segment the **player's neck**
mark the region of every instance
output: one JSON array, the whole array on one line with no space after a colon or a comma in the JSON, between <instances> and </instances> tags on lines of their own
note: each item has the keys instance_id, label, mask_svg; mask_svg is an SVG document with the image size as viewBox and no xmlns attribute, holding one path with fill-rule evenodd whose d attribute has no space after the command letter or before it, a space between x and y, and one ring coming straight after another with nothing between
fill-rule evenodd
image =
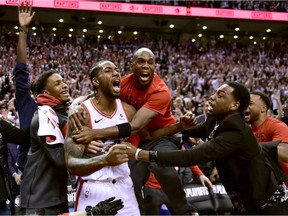
<instances>
[{"instance_id":1,"label":"player's neck","mask_svg":"<svg viewBox=\"0 0 288 216\"><path fill-rule=\"evenodd\" d=\"M96 107L104 113L108 115L110 115L115 112L116 106L116 99L112 98L102 97L98 95L97 97L93 99L93 102Z\"/></svg>"}]
</instances>

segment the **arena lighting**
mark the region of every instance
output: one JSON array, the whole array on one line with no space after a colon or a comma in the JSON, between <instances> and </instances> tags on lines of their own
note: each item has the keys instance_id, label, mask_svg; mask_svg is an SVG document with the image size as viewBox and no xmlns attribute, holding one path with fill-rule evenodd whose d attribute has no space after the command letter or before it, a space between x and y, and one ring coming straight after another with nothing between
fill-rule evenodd
<instances>
[{"instance_id":1,"label":"arena lighting","mask_svg":"<svg viewBox=\"0 0 288 216\"><path fill-rule=\"evenodd\" d=\"M118 34L122 34L122 31L120 30L119 29Z\"/></svg>"},{"instance_id":2,"label":"arena lighting","mask_svg":"<svg viewBox=\"0 0 288 216\"><path fill-rule=\"evenodd\" d=\"M193 38L191 41L194 43L196 40Z\"/></svg>"},{"instance_id":3,"label":"arena lighting","mask_svg":"<svg viewBox=\"0 0 288 216\"><path fill-rule=\"evenodd\" d=\"M32 27L32 30L36 30L36 27Z\"/></svg>"},{"instance_id":4,"label":"arena lighting","mask_svg":"<svg viewBox=\"0 0 288 216\"><path fill-rule=\"evenodd\" d=\"M99 35L96 37L99 39L102 37Z\"/></svg>"},{"instance_id":5,"label":"arena lighting","mask_svg":"<svg viewBox=\"0 0 288 216\"><path fill-rule=\"evenodd\" d=\"M252 40L252 39L255 37L251 36L248 38Z\"/></svg>"},{"instance_id":6,"label":"arena lighting","mask_svg":"<svg viewBox=\"0 0 288 216\"><path fill-rule=\"evenodd\" d=\"M70 28L69 31L72 32L74 31L73 28Z\"/></svg>"},{"instance_id":7,"label":"arena lighting","mask_svg":"<svg viewBox=\"0 0 288 216\"><path fill-rule=\"evenodd\" d=\"M239 31L240 29L241 28L237 27L236 26L235 31Z\"/></svg>"},{"instance_id":8,"label":"arena lighting","mask_svg":"<svg viewBox=\"0 0 288 216\"><path fill-rule=\"evenodd\" d=\"M85 38L85 35L83 33L82 37Z\"/></svg>"},{"instance_id":9,"label":"arena lighting","mask_svg":"<svg viewBox=\"0 0 288 216\"><path fill-rule=\"evenodd\" d=\"M19 35L19 32L16 32L16 35Z\"/></svg>"},{"instance_id":10,"label":"arena lighting","mask_svg":"<svg viewBox=\"0 0 288 216\"><path fill-rule=\"evenodd\" d=\"M233 38L236 39L239 37L236 35L234 35Z\"/></svg>"},{"instance_id":11,"label":"arena lighting","mask_svg":"<svg viewBox=\"0 0 288 216\"><path fill-rule=\"evenodd\" d=\"M99 31L99 33L103 33L104 32L101 28Z\"/></svg>"},{"instance_id":12,"label":"arena lighting","mask_svg":"<svg viewBox=\"0 0 288 216\"><path fill-rule=\"evenodd\" d=\"M122 13L141 14L162 15L169 16L204 17L215 18L238 19L258 20L281 21L288 21L287 13L283 12L258 11L244 10L236 10L217 8L208 8L192 7L187 10L187 7L183 6L154 5L142 4L135 4L115 2L111 2L91 0L29 0L29 2L33 2L33 8L47 8L56 9L79 10ZM0 5L11 6L17 6L20 0L0 0Z\"/></svg>"},{"instance_id":13,"label":"arena lighting","mask_svg":"<svg viewBox=\"0 0 288 216\"><path fill-rule=\"evenodd\" d=\"M59 21L60 23L64 22L64 19L59 19Z\"/></svg>"},{"instance_id":14,"label":"arena lighting","mask_svg":"<svg viewBox=\"0 0 288 216\"><path fill-rule=\"evenodd\" d=\"M174 28L174 24L170 24L169 28L170 26L170 28Z\"/></svg>"},{"instance_id":15,"label":"arena lighting","mask_svg":"<svg viewBox=\"0 0 288 216\"><path fill-rule=\"evenodd\" d=\"M56 37L56 34L54 32L53 36Z\"/></svg>"},{"instance_id":16,"label":"arena lighting","mask_svg":"<svg viewBox=\"0 0 288 216\"><path fill-rule=\"evenodd\" d=\"M72 37L72 34L68 34L69 37Z\"/></svg>"},{"instance_id":17,"label":"arena lighting","mask_svg":"<svg viewBox=\"0 0 288 216\"><path fill-rule=\"evenodd\" d=\"M18 26L13 26L15 27L13 28L17 30L18 28Z\"/></svg>"},{"instance_id":18,"label":"arena lighting","mask_svg":"<svg viewBox=\"0 0 288 216\"><path fill-rule=\"evenodd\" d=\"M266 37L261 38L264 40L266 40Z\"/></svg>"},{"instance_id":19,"label":"arena lighting","mask_svg":"<svg viewBox=\"0 0 288 216\"><path fill-rule=\"evenodd\" d=\"M271 29L267 29L266 32L271 32Z\"/></svg>"},{"instance_id":20,"label":"arena lighting","mask_svg":"<svg viewBox=\"0 0 288 216\"><path fill-rule=\"evenodd\" d=\"M81 31L86 32L87 32L87 29L84 29Z\"/></svg>"},{"instance_id":21,"label":"arena lighting","mask_svg":"<svg viewBox=\"0 0 288 216\"><path fill-rule=\"evenodd\" d=\"M207 26L203 26L202 29L205 30L207 29Z\"/></svg>"},{"instance_id":22,"label":"arena lighting","mask_svg":"<svg viewBox=\"0 0 288 216\"><path fill-rule=\"evenodd\" d=\"M134 30L133 35L137 35L138 33L139 32L135 31Z\"/></svg>"},{"instance_id":23,"label":"arena lighting","mask_svg":"<svg viewBox=\"0 0 288 216\"><path fill-rule=\"evenodd\" d=\"M96 22L100 25L102 24L102 21L100 21Z\"/></svg>"},{"instance_id":24,"label":"arena lighting","mask_svg":"<svg viewBox=\"0 0 288 216\"><path fill-rule=\"evenodd\" d=\"M202 37L202 34L198 34L198 37Z\"/></svg>"},{"instance_id":25,"label":"arena lighting","mask_svg":"<svg viewBox=\"0 0 288 216\"><path fill-rule=\"evenodd\" d=\"M33 36L36 36L38 34L35 32L34 31Z\"/></svg>"},{"instance_id":26,"label":"arena lighting","mask_svg":"<svg viewBox=\"0 0 288 216\"><path fill-rule=\"evenodd\" d=\"M218 37L223 38L224 38L224 35L221 35Z\"/></svg>"},{"instance_id":27,"label":"arena lighting","mask_svg":"<svg viewBox=\"0 0 288 216\"><path fill-rule=\"evenodd\" d=\"M57 30L54 26L52 29L52 31L56 31Z\"/></svg>"},{"instance_id":28,"label":"arena lighting","mask_svg":"<svg viewBox=\"0 0 288 216\"><path fill-rule=\"evenodd\" d=\"M257 44L256 40L255 42L254 40L253 44Z\"/></svg>"}]
</instances>

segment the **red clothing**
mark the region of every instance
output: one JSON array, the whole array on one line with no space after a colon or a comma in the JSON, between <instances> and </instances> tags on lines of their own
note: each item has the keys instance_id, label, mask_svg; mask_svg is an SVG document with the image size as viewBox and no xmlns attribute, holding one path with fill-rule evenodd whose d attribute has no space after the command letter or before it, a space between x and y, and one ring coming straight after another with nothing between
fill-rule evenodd
<instances>
[{"instance_id":1,"label":"red clothing","mask_svg":"<svg viewBox=\"0 0 288 216\"><path fill-rule=\"evenodd\" d=\"M159 183L155 177L154 173L151 172L149 177L145 185L147 187L159 189L161 189L161 187ZM200 168L196 165L195 166L191 166L189 167L191 171L197 175L198 177L202 175L204 175ZM182 149L180 150L185 150L183 146L182 145Z\"/></svg>"},{"instance_id":2,"label":"red clothing","mask_svg":"<svg viewBox=\"0 0 288 216\"><path fill-rule=\"evenodd\" d=\"M121 92L120 96L121 100L126 102L134 106L138 110L143 106L160 114L150 122L147 126L148 130L151 131L171 125L177 122L172 113L171 108L171 96L168 88L164 81L160 79L160 77L155 73L151 84L146 89L142 90L137 89L133 80L133 73L128 75L121 78Z\"/></svg>"},{"instance_id":3,"label":"red clothing","mask_svg":"<svg viewBox=\"0 0 288 216\"><path fill-rule=\"evenodd\" d=\"M288 126L283 122L277 119L268 117L261 125L256 128L252 128L252 130L256 138L258 143L261 142L266 142L273 141L282 140L282 142L288 142ZM279 162L280 165L285 174L288 176L288 163L283 162Z\"/></svg>"}]
</instances>

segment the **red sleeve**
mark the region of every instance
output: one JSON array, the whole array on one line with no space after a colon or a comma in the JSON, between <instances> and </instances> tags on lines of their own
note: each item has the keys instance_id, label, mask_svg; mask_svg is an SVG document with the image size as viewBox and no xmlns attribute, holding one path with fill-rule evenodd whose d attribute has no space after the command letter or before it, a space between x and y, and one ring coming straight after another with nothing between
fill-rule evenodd
<instances>
[{"instance_id":1,"label":"red sleeve","mask_svg":"<svg viewBox=\"0 0 288 216\"><path fill-rule=\"evenodd\" d=\"M137 148L140 142L140 136L137 134L133 134L135 135L131 135L128 139L127 141L131 143L131 144Z\"/></svg>"}]
</instances>

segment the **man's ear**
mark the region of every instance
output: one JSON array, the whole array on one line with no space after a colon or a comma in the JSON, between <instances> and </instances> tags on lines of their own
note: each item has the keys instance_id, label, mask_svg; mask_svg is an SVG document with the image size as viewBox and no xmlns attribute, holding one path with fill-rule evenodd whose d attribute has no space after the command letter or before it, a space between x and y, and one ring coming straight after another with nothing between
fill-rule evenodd
<instances>
[{"instance_id":1,"label":"man's ear","mask_svg":"<svg viewBox=\"0 0 288 216\"><path fill-rule=\"evenodd\" d=\"M233 102L230 106L230 110L236 110L240 107L240 103L237 101L235 102Z\"/></svg>"},{"instance_id":2,"label":"man's ear","mask_svg":"<svg viewBox=\"0 0 288 216\"><path fill-rule=\"evenodd\" d=\"M92 82L95 87L99 86L99 80L95 77L93 77L92 80Z\"/></svg>"}]
</instances>

